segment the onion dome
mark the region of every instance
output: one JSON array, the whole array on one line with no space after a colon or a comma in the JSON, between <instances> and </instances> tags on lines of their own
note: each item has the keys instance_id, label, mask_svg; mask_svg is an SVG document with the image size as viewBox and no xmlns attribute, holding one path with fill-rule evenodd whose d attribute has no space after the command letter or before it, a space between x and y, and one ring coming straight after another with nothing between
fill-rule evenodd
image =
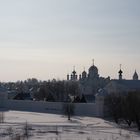
<instances>
[{"instance_id":1,"label":"onion dome","mask_svg":"<svg viewBox=\"0 0 140 140\"><path fill-rule=\"evenodd\" d=\"M94 58L93 60L93 64L89 69L89 73L94 73L98 74L98 69L94 64Z\"/></svg>"},{"instance_id":2,"label":"onion dome","mask_svg":"<svg viewBox=\"0 0 140 140\"><path fill-rule=\"evenodd\" d=\"M89 71L97 71L98 73L98 68L97 67L93 65L93 67L92 65L89 69Z\"/></svg>"},{"instance_id":3,"label":"onion dome","mask_svg":"<svg viewBox=\"0 0 140 140\"><path fill-rule=\"evenodd\" d=\"M122 75L123 71L121 69L122 65L120 63L120 69L118 73L121 75Z\"/></svg>"},{"instance_id":4,"label":"onion dome","mask_svg":"<svg viewBox=\"0 0 140 140\"><path fill-rule=\"evenodd\" d=\"M72 74L75 75L76 73L75 69L74 71L73 69Z\"/></svg>"},{"instance_id":5,"label":"onion dome","mask_svg":"<svg viewBox=\"0 0 140 140\"><path fill-rule=\"evenodd\" d=\"M124 72L120 69L118 73L121 74Z\"/></svg>"},{"instance_id":6,"label":"onion dome","mask_svg":"<svg viewBox=\"0 0 140 140\"><path fill-rule=\"evenodd\" d=\"M89 78L93 79L94 78L98 78L99 77L98 72L98 68L94 65L94 61L93 59L93 64L89 69Z\"/></svg>"},{"instance_id":7,"label":"onion dome","mask_svg":"<svg viewBox=\"0 0 140 140\"><path fill-rule=\"evenodd\" d=\"M87 76L87 72L84 70L82 73L82 79L85 79Z\"/></svg>"}]
</instances>

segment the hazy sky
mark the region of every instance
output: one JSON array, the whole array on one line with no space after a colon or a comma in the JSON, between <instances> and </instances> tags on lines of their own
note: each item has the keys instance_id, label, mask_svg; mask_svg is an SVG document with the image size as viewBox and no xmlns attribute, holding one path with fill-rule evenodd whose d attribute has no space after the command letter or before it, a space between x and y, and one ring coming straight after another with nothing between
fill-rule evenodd
<instances>
[{"instance_id":1,"label":"hazy sky","mask_svg":"<svg viewBox=\"0 0 140 140\"><path fill-rule=\"evenodd\" d=\"M111 78L117 78L118 76L119 65L121 62L124 73L124 78L131 78L136 68L139 75L140 73L140 7L140 0L0 0L0 65L1 63L0 72L0 81L11 81L22 80L33 77L44 80L55 78L65 79L68 72L70 74L75 65L78 73L82 72L84 66L87 71L92 63L92 59L95 58L95 64L99 69L99 74L104 77L111 76Z\"/></svg>"}]
</instances>

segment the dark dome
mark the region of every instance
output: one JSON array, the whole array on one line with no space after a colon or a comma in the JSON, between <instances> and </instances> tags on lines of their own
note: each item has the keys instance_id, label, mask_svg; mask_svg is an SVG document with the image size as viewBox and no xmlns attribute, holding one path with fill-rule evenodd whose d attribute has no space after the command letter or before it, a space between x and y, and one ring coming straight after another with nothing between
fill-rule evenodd
<instances>
[{"instance_id":1,"label":"dark dome","mask_svg":"<svg viewBox=\"0 0 140 140\"><path fill-rule=\"evenodd\" d=\"M92 65L89 69L89 71L98 71L98 68L97 67L93 65L93 67Z\"/></svg>"},{"instance_id":2,"label":"dark dome","mask_svg":"<svg viewBox=\"0 0 140 140\"><path fill-rule=\"evenodd\" d=\"M74 69L72 73L75 74L76 74L76 71Z\"/></svg>"},{"instance_id":3,"label":"dark dome","mask_svg":"<svg viewBox=\"0 0 140 140\"><path fill-rule=\"evenodd\" d=\"M118 73L122 73L124 72L120 69Z\"/></svg>"}]
</instances>

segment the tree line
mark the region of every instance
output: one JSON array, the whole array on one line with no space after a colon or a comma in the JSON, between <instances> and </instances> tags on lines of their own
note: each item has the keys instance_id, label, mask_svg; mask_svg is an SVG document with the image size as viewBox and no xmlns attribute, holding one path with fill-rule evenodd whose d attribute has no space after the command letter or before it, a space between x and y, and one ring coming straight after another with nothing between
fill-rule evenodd
<instances>
[{"instance_id":1,"label":"tree line","mask_svg":"<svg viewBox=\"0 0 140 140\"><path fill-rule=\"evenodd\" d=\"M108 95L105 99L105 104L107 108L108 112L107 110L109 116L113 118L116 123L119 124L124 122L128 124L129 128L132 124L136 124L139 131L140 129L140 91L132 91L134 92L130 92L126 94L114 94Z\"/></svg>"},{"instance_id":2,"label":"tree line","mask_svg":"<svg viewBox=\"0 0 140 140\"><path fill-rule=\"evenodd\" d=\"M6 88L7 90L21 95L28 94L32 95L33 99L36 100L54 101L59 102L63 102L68 101L70 96L74 96L72 97L79 95L80 91L78 81L67 81L63 80L63 81L53 79L53 80L44 81L40 81L34 78L33 78L22 81L12 82L4 83L0 83L0 86L2 86Z\"/></svg>"}]
</instances>

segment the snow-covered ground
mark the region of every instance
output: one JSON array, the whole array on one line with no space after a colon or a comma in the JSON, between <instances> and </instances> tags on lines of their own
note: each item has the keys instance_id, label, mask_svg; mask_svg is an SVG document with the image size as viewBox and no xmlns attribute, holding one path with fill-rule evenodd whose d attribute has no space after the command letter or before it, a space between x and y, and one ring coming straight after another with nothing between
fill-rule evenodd
<instances>
[{"instance_id":1,"label":"snow-covered ground","mask_svg":"<svg viewBox=\"0 0 140 140\"><path fill-rule=\"evenodd\" d=\"M31 112L13 111L8 111L4 113L4 123L0 123L0 140L11 140L11 138L16 136L17 135L23 135L23 133L28 132L29 135L28 140L140 140L140 134L137 132L132 131L125 129L127 130L117 127L117 125L113 123L99 118L87 117L72 117L72 121L68 121L66 116L52 114L40 113Z\"/></svg>"}]
</instances>

